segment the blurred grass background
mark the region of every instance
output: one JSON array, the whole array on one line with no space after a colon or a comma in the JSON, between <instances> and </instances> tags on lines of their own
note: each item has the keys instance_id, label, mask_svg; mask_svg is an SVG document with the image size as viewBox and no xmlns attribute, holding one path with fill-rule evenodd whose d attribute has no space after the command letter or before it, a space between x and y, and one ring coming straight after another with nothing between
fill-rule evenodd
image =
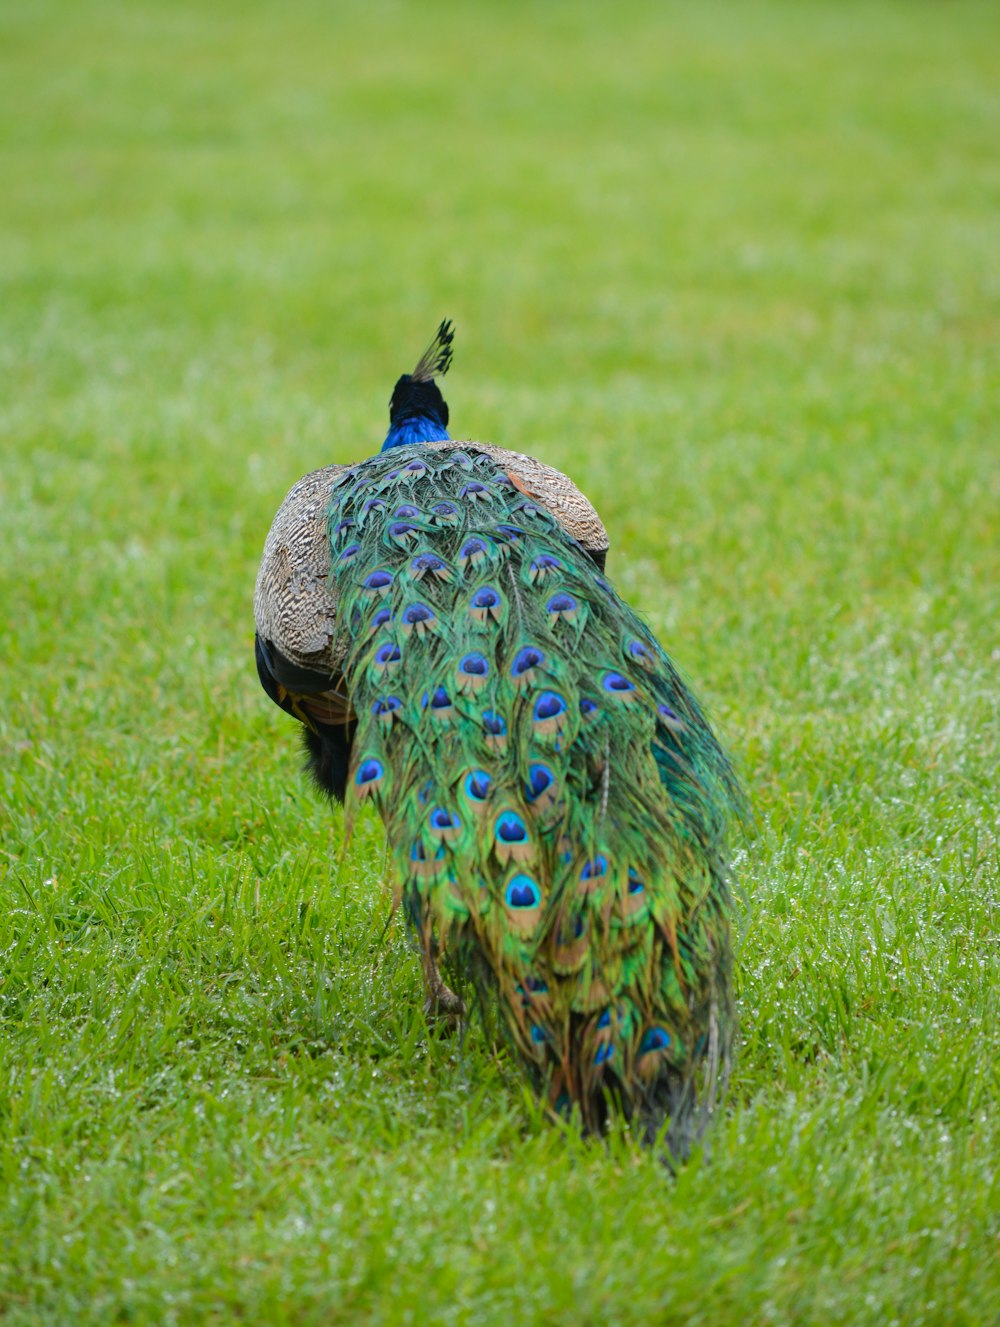
<instances>
[{"instance_id":1,"label":"blurred grass background","mask_svg":"<svg viewBox=\"0 0 1000 1327\"><path fill-rule=\"evenodd\" d=\"M0 384L0 1316L7 1322L987 1323L999 1315L997 852L1000 294L1000 11L975 3L465 3L0 3ZM609 568L707 700L748 781L757 821L735 856L746 926L739 959L743 1047L711 1157L672 1181L624 1139L589 1146L540 1120L507 1062L473 1029L461 1046L427 1035L416 966L390 913L379 827L368 819L342 862L342 823L299 778L295 733L258 690L252 659L251 589L264 533L285 490L307 468L370 454L382 439L389 391L446 314L458 322L457 362L447 385L454 432L529 451L570 472L601 509L613 539Z\"/></svg>"}]
</instances>

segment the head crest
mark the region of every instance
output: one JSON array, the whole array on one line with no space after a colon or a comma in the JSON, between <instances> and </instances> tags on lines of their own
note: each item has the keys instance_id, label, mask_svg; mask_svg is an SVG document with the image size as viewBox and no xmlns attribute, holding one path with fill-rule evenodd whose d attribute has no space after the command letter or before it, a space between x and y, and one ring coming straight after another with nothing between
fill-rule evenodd
<instances>
[{"instance_id":1,"label":"head crest","mask_svg":"<svg viewBox=\"0 0 1000 1327\"><path fill-rule=\"evenodd\" d=\"M441 322L434 339L425 351L410 376L414 382L428 382L447 373L452 360L452 345L454 338L454 326L450 319L446 319Z\"/></svg>"}]
</instances>

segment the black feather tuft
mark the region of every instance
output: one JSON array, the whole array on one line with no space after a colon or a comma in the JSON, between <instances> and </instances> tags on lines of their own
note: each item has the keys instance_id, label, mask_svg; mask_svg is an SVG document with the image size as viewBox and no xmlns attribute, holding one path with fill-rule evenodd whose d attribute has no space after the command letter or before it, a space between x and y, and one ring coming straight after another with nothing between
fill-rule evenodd
<instances>
[{"instance_id":1,"label":"black feather tuft","mask_svg":"<svg viewBox=\"0 0 1000 1327\"><path fill-rule=\"evenodd\" d=\"M264 690L277 706L300 722L309 725L303 729L307 768L319 789L340 803L344 802L351 748L357 724L352 720L342 723L325 723L312 716L305 716L299 703L308 704L310 694L321 696L331 679L297 666L287 659L268 641L263 640L258 633L255 637L255 654L259 679ZM302 691L296 696L294 688Z\"/></svg>"},{"instance_id":2,"label":"black feather tuft","mask_svg":"<svg viewBox=\"0 0 1000 1327\"><path fill-rule=\"evenodd\" d=\"M329 725L317 724L314 731L303 729L303 735L307 769L320 791L342 804L345 797L352 743L356 725L352 723L345 725Z\"/></svg>"},{"instance_id":3,"label":"black feather tuft","mask_svg":"<svg viewBox=\"0 0 1000 1327\"><path fill-rule=\"evenodd\" d=\"M451 364L453 353L454 325L450 319L446 319L441 322L434 339L420 358L410 377L413 382L428 382L438 376L445 376Z\"/></svg>"}]
</instances>

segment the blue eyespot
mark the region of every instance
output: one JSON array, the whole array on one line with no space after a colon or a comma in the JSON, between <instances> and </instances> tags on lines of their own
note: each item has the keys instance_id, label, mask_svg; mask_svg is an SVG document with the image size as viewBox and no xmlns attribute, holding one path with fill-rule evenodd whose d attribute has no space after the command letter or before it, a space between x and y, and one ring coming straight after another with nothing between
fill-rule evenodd
<instances>
[{"instance_id":1,"label":"blue eyespot","mask_svg":"<svg viewBox=\"0 0 1000 1327\"><path fill-rule=\"evenodd\" d=\"M615 693L625 693L635 690L635 684L618 672L607 672L602 679L602 684L605 690Z\"/></svg>"},{"instance_id":2,"label":"blue eyespot","mask_svg":"<svg viewBox=\"0 0 1000 1327\"><path fill-rule=\"evenodd\" d=\"M565 712L567 707L563 698L557 693L550 691L544 691L536 700L533 713L536 720L542 721L556 718Z\"/></svg>"},{"instance_id":3,"label":"blue eyespot","mask_svg":"<svg viewBox=\"0 0 1000 1327\"><path fill-rule=\"evenodd\" d=\"M542 665L545 661L545 656L540 650L533 646L528 646L521 649L516 656L511 669L511 673L515 678L520 677L534 668Z\"/></svg>"},{"instance_id":4,"label":"blue eyespot","mask_svg":"<svg viewBox=\"0 0 1000 1327\"><path fill-rule=\"evenodd\" d=\"M481 770L473 770L466 776L464 787L467 796L471 799L477 801L484 801L488 795L491 783L490 775Z\"/></svg>"},{"instance_id":5,"label":"blue eyespot","mask_svg":"<svg viewBox=\"0 0 1000 1327\"><path fill-rule=\"evenodd\" d=\"M468 676L485 677L489 672L489 664L484 655L474 652L462 657L459 666L459 672Z\"/></svg>"},{"instance_id":6,"label":"blue eyespot","mask_svg":"<svg viewBox=\"0 0 1000 1327\"><path fill-rule=\"evenodd\" d=\"M540 763L530 765L527 784L527 794L530 801L535 801L553 785L555 781L554 773L547 765Z\"/></svg>"},{"instance_id":7,"label":"blue eyespot","mask_svg":"<svg viewBox=\"0 0 1000 1327\"><path fill-rule=\"evenodd\" d=\"M424 572L434 572L445 569L446 565L438 556L430 552L423 552L411 560L411 570L418 575Z\"/></svg>"},{"instance_id":8,"label":"blue eyespot","mask_svg":"<svg viewBox=\"0 0 1000 1327\"><path fill-rule=\"evenodd\" d=\"M580 879L585 880L599 878L607 874L608 866L608 861L606 856L602 854L598 854L594 859L585 863L581 871Z\"/></svg>"},{"instance_id":9,"label":"blue eyespot","mask_svg":"<svg viewBox=\"0 0 1000 1327\"><path fill-rule=\"evenodd\" d=\"M506 812L499 817L496 823L496 833L497 839L506 844L520 844L526 842L529 837L527 828L520 816L512 812Z\"/></svg>"},{"instance_id":10,"label":"blue eyespot","mask_svg":"<svg viewBox=\"0 0 1000 1327\"><path fill-rule=\"evenodd\" d=\"M640 1054L667 1049L671 1043L671 1036L664 1028L654 1026L646 1030L641 1040L639 1050Z\"/></svg>"},{"instance_id":11,"label":"blue eyespot","mask_svg":"<svg viewBox=\"0 0 1000 1327\"><path fill-rule=\"evenodd\" d=\"M540 904L541 896L538 886L529 876L520 873L512 879L506 888L505 897L508 906L515 909L535 908Z\"/></svg>"},{"instance_id":12,"label":"blue eyespot","mask_svg":"<svg viewBox=\"0 0 1000 1327\"><path fill-rule=\"evenodd\" d=\"M535 574L552 570L561 569L563 565L559 559L549 554L541 554L532 561L530 569Z\"/></svg>"}]
</instances>

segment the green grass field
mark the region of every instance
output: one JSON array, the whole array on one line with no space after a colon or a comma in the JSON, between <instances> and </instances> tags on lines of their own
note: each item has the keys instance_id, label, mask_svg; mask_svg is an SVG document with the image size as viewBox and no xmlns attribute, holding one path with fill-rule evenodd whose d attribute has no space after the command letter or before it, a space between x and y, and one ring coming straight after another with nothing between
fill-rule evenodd
<instances>
[{"instance_id":1,"label":"green grass field","mask_svg":"<svg viewBox=\"0 0 1000 1327\"><path fill-rule=\"evenodd\" d=\"M970 3L494 4L8 4L0 14L0 1315L3 1324L681 1324L984 1324L1000 1320L997 883L1000 656L1000 10ZM729 1098L710 1145L675 1181L624 1137L591 1144L541 1118L508 1060L475 1026L460 1044L427 1031L418 966L391 911L380 826L368 818L345 853L342 820L300 778L297 734L258 689L252 658L252 586L263 537L283 493L303 471L378 448L390 390L446 313L458 322L457 362L447 385L454 432L527 450L571 473L600 506L613 541L609 570L701 692L746 777L756 824L738 839L740 1050Z\"/></svg>"}]
</instances>

